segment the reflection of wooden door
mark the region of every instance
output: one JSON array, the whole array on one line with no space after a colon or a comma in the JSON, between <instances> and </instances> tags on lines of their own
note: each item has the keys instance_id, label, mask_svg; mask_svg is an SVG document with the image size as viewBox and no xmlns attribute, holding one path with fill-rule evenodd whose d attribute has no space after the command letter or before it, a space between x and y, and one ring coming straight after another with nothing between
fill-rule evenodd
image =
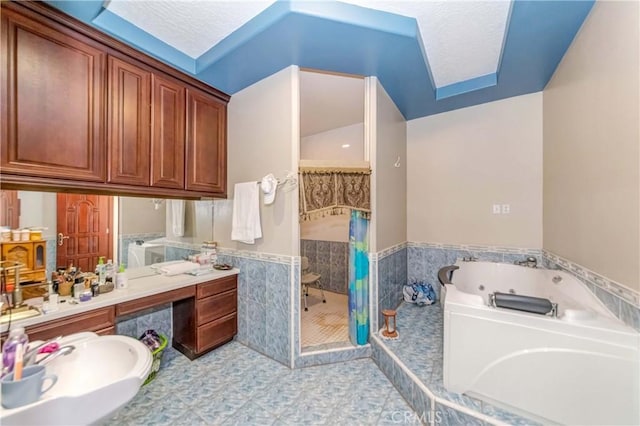
<instances>
[{"instance_id":1,"label":"reflection of wooden door","mask_svg":"<svg viewBox=\"0 0 640 426\"><path fill-rule=\"evenodd\" d=\"M16 229L19 228L20 205L16 190L2 190L0 193L0 226L8 226L12 229Z\"/></svg>"},{"instance_id":2,"label":"reflection of wooden door","mask_svg":"<svg viewBox=\"0 0 640 426\"><path fill-rule=\"evenodd\" d=\"M57 229L58 233L57 266L68 266L72 264L84 271L94 271L100 256L104 256L106 260L112 258L112 245L110 231L112 227L112 197L96 195L65 194L59 193L57 197Z\"/></svg>"}]
</instances>

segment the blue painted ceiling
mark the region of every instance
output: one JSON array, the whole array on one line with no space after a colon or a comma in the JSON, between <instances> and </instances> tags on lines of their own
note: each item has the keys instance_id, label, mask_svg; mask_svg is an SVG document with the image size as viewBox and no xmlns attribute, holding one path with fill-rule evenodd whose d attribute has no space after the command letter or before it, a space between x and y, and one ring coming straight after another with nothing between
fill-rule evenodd
<instances>
[{"instance_id":1,"label":"blue painted ceiling","mask_svg":"<svg viewBox=\"0 0 640 426\"><path fill-rule=\"evenodd\" d=\"M435 88L416 19L335 1L278 1L200 56L194 59L172 47L106 9L102 0L81 1L47 1L53 6L169 64L174 66L231 95L290 65L326 71L377 77L407 120L510 97L540 91L545 87L593 5L595 0L513 0L497 72L440 88Z\"/></svg>"}]
</instances>

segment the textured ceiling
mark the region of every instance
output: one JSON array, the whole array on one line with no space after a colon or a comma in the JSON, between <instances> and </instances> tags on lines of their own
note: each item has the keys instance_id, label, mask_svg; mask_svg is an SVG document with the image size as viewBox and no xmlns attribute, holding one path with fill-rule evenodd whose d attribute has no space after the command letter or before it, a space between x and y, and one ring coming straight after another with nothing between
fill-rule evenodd
<instances>
[{"instance_id":1,"label":"textured ceiling","mask_svg":"<svg viewBox=\"0 0 640 426\"><path fill-rule=\"evenodd\" d=\"M183 0L177 1L155 0L151 1L111 0L107 5L107 10L114 13L162 41L193 58L197 58L272 4L276 0L229 1Z\"/></svg>"},{"instance_id":2,"label":"textured ceiling","mask_svg":"<svg viewBox=\"0 0 640 426\"><path fill-rule=\"evenodd\" d=\"M416 19L435 87L441 87L497 72L501 52L509 13L511 0L477 1L409 1L345 0L345 2L414 18Z\"/></svg>"},{"instance_id":3,"label":"textured ceiling","mask_svg":"<svg viewBox=\"0 0 640 426\"><path fill-rule=\"evenodd\" d=\"M562 0L416 1L380 1L352 0L348 3L329 0L319 1L284 0L259 2L231 1L143 1L115 0L106 4L101 0L45 0L50 4L195 77L231 95L290 65L316 70L364 76L376 76L407 120L542 90L546 85L592 7L595 0Z\"/></svg>"}]
</instances>

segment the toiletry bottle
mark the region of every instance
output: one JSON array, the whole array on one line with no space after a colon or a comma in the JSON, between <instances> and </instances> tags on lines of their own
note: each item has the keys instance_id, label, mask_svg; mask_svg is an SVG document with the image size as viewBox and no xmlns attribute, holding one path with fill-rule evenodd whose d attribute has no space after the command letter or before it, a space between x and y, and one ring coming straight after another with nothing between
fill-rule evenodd
<instances>
[{"instance_id":1,"label":"toiletry bottle","mask_svg":"<svg viewBox=\"0 0 640 426\"><path fill-rule=\"evenodd\" d=\"M57 311L58 309L59 296L55 290L52 282L49 282L48 288L49 292L48 298L49 306L49 311Z\"/></svg>"},{"instance_id":2,"label":"toiletry bottle","mask_svg":"<svg viewBox=\"0 0 640 426\"><path fill-rule=\"evenodd\" d=\"M124 264L120 264L118 272L116 275L116 288L118 289L122 289L127 288L128 284L127 274L126 273Z\"/></svg>"},{"instance_id":3,"label":"toiletry bottle","mask_svg":"<svg viewBox=\"0 0 640 426\"><path fill-rule=\"evenodd\" d=\"M19 283L16 283L14 287L13 294L13 306L16 307L20 306L22 304L23 300L22 294L22 290Z\"/></svg>"},{"instance_id":4,"label":"toiletry bottle","mask_svg":"<svg viewBox=\"0 0 640 426\"><path fill-rule=\"evenodd\" d=\"M108 283L109 281L115 283L115 278L116 268L111 259L110 258L105 266L105 275L106 277L105 279Z\"/></svg>"},{"instance_id":5,"label":"toiletry bottle","mask_svg":"<svg viewBox=\"0 0 640 426\"><path fill-rule=\"evenodd\" d=\"M97 271L99 278L99 284L102 285L106 282L106 268L104 262L104 257L99 257L99 261L97 267Z\"/></svg>"},{"instance_id":6,"label":"toiletry bottle","mask_svg":"<svg viewBox=\"0 0 640 426\"><path fill-rule=\"evenodd\" d=\"M22 347L26 350L28 343L28 337L23 327L16 327L10 331L9 335L2 349L2 358L3 366L2 375L7 374L13 371L15 362L16 348L18 344L22 344Z\"/></svg>"}]
</instances>

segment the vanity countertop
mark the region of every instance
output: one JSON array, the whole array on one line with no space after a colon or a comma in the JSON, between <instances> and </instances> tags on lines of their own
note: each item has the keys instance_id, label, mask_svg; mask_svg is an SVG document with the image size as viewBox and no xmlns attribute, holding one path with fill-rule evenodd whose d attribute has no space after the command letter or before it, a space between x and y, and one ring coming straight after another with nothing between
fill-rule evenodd
<instances>
[{"instance_id":1,"label":"vanity countertop","mask_svg":"<svg viewBox=\"0 0 640 426\"><path fill-rule=\"evenodd\" d=\"M150 266L127 270L128 278L128 287L124 289L115 289L111 292L99 295L86 302L80 302L76 304L69 303L71 297L61 297L66 302L58 304L58 310L40 315L11 322L11 327L19 326L25 327L42 323L97 309L114 305L181 288L238 274L240 270L234 269L221 271L215 270L205 274L196 276L184 274L169 276L157 274ZM8 330L8 322L0 325L0 333Z\"/></svg>"}]
</instances>

